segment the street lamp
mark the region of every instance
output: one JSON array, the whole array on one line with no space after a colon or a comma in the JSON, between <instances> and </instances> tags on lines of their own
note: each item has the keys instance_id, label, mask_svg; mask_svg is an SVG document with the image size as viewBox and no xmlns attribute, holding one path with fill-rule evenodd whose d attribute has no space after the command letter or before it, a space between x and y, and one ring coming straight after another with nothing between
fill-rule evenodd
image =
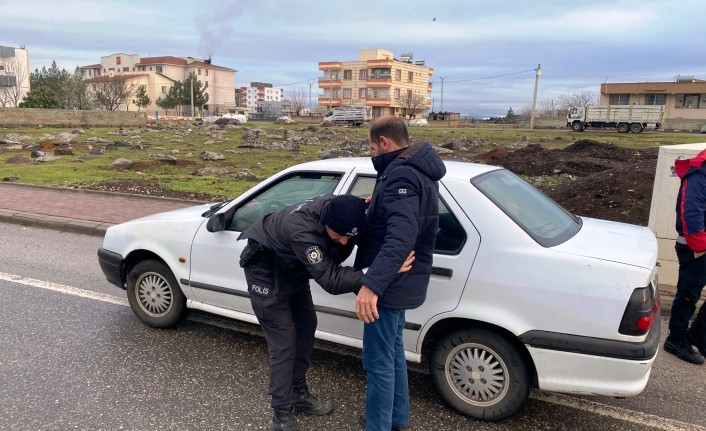
<instances>
[{"instance_id":1,"label":"street lamp","mask_svg":"<svg viewBox=\"0 0 706 431\"><path fill-rule=\"evenodd\" d=\"M530 124L530 130L534 130L534 123L536 104L538 86L539 76L540 78L542 72L541 68L541 64L538 64L538 67L535 69L536 73L533 101L532 106Z\"/></svg>"}]
</instances>

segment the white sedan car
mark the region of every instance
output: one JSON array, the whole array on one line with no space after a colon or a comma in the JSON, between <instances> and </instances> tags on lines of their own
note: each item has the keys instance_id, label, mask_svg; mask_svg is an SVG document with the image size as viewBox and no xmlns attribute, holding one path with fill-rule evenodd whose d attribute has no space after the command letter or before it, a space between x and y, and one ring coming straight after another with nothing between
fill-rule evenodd
<instances>
[{"instance_id":1,"label":"white sedan car","mask_svg":"<svg viewBox=\"0 0 706 431\"><path fill-rule=\"evenodd\" d=\"M622 397L639 394L645 387L657 352L660 335L659 300L656 277L657 243L652 231L645 227L574 216L510 171L494 166L446 161L447 174L440 182L440 218L432 274L426 301L421 307L408 311L403 340L408 361L428 362L433 383L445 401L459 411L480 420L501 420L521 410L532 386L549 391ZM261 216L317 195L330 193L369 196L374 188L375 173L369 158L323 160L296 165L269 178L232 201L157 214L109 227L97 256L108 281L125 290L133 312L147 325L160 328L176 326L191 308L256 324L238 257L246 242L237 240L241 231ZM355 318L353 294L333 296L311 283L318 316L317 338L358 348L362 347L363 323Z\"/></svg>"}]
</instances>

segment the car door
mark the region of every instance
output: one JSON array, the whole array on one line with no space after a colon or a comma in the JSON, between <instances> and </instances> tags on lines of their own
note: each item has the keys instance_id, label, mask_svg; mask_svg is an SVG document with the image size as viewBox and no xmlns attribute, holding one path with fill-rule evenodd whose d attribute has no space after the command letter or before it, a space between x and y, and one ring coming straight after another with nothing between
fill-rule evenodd
<instances>
[{"instance_id":1,"label":"car door","mask_svg":"<svg viewBox=\"0 0 706 431\"><path fill-rule=\"evenodd\" d=\"M312 197L336 192L345 175L345 171L295 171L275 179L234 202L229 206L219 211L228 214L229 225L225 230L217 232L208 232L205 222L198 230L193 241L191 253L191 267L189 284L193 290L195 299L199 304L195 307L209 311L209 307L217 307L247 314L244 315L235 314L231 317L254 321L243 270L239 265L239 256L247 241L238 239L242 231L263 215L283 209Z\"/></svg>"},{"instance_id":2,"label":"car door","mask_svg":"<svg viewBox=\"0 0 706 431\"><path fill-rule=\"evenodd\" d=\"M417 309L406 312L406 326L404 336L405 348L410 351L417 351L417 343L425 324L439 314L453 310L458 304L467 280L480 243L480 236L448 190L440 184L439 218L439 229L437 234L432 273L425 303ZM362 346L362 322L358 321L355 312L355 294L347 294L335 296L326 293L317 283L312 283L312 292L319 319L318 329L320 338ZM344 186L344 192L363 197L372 195L376 177L368 170L358 169ZM353 266L355 252L344 262L343 266Z\"/></svg>"}]
</instances>

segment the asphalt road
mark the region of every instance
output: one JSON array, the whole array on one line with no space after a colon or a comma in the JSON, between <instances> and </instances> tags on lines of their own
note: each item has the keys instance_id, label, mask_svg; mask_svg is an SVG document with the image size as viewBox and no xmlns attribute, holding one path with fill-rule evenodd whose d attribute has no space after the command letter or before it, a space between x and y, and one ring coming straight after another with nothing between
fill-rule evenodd
<instances>
[{"instance_id":1,"label":"asphalt road","mask_svg":"<svg viewBox=\"0 0 706 431\"><path fill-rule=\"evenodd\" d=\"M96 252L102 238L0 223L0 236L3 240L0 256L0 430L268 430L270 414L267 397L267 351L258 327L194 312L185 323L172 330L154 330L137 321L128 307L124 292L106 282L97 263ZM659 354L646 390L639 396L624 399L563 395L534 391L522 412L514 418L500 423L482 423L465 417L445 406L434 390L424 367L410 363L412 430L683 430L706 431L706 366L692 366L664 353ZM356 350L318 342L308 380L313 391L331 398L335 408L331 415L315 418L299 416L302 430L362 430L356 420L364 405L365 374Z\"/></svg>"}]
</instances>

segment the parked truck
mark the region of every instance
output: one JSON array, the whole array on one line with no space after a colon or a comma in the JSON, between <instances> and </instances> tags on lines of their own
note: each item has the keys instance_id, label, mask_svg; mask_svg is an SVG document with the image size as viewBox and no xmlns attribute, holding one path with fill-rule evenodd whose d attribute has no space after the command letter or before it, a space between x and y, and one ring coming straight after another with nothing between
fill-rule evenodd
<instances>
[{"instance_id":1,"label":"parked truck","mask_svg":"<svg viewBox=\"0 0 706 431\"><path fill-rule=\"evenodd\" d=\"M596 128L615 128L618 132L625 133L629 132L640 133L646 129L659 129L662 125L664 114L664 105L587 105L579 107L572 107L568 109L566 126L571 128L575 132L580 132L589 127Z\"/></svg>"},{"instance_id":2,"label":"parked truck","mask_svg":"<svg viewBox=\"0 0 706 431\"><path fill-rule=\"evenodd\" d=\"M323 120L324 122L328 121L337 124L347 124L353 126L359 126L364 123L372 121L372 108L367 106L363 107L336 107L327 113Z\"/></svg>"}]
</instances>

